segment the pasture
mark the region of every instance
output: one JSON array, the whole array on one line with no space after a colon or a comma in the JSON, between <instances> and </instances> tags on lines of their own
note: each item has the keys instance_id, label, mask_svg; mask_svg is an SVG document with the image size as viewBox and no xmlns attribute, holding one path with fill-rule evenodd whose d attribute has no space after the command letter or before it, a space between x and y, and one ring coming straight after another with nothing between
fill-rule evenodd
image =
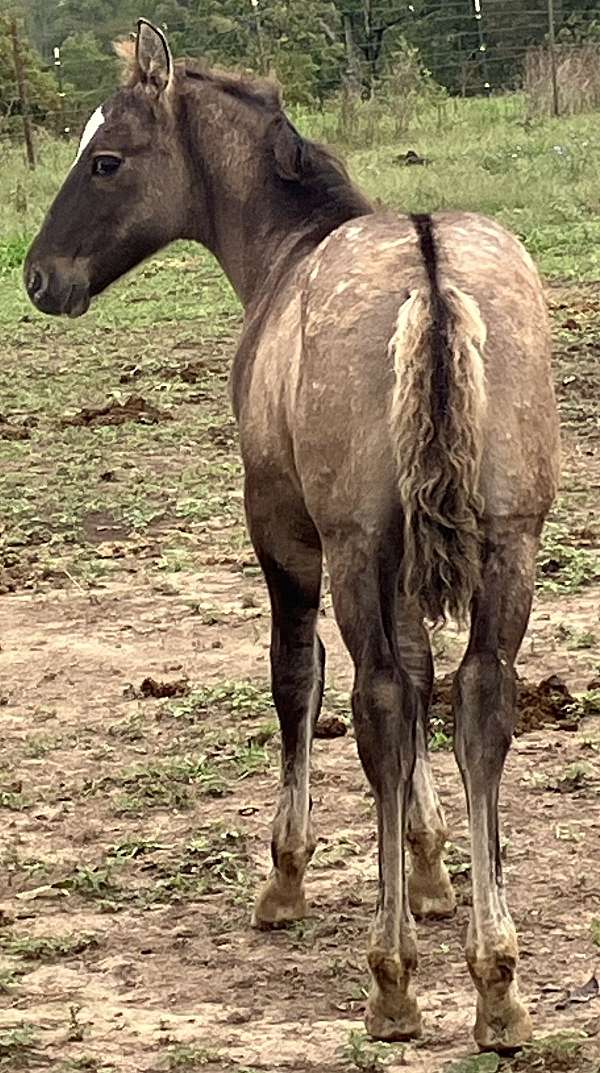
<instances>
[{"instance_id":1,"label":"pasture","mask_svg":"<svg viewBox=\"0 0 600 1073\"><path fill-rule=\"evenodd\" d=\"M434 770L450 828L449 861L460 904L454 920L420 924L418 988L425 1020L424 1038L408 1045L372 1044L364 1038L365 943L377 886L376 823L371 798L356 755L348 714L349 662L338 637L326 585L320 631L329 653L325 710L332 736L315 742L313 790L318 847L306 881L311 915L290 929L261 934L248 927L253 896L265 875L278 775L277 729L267 683L269 619L266 594L244 530L239 459L227 392L228 369L241 319L239 307L218 266L197 247L176 245L113 288L78 322L48 320L33 311L20 287L19 261L72 157L73 147L49 141L40 144L41 168L29 175L16 148L5 151L0 169L0 612L0 808L0 1070L112 1073L219 1073L376 1073L385 1068L416 1073L519 1071L599 1073L600 998L592 981L600 958L600 249L600 138L596 115L558 121L525 119L519 97L424 112L400 139L381 117L367 147L345 151L352 173L370 195L405 211L458 206L494 214L522 237L544 271L555 336L555 375L563 429L563 484L540 552L536 603L517 669L531 687L553 675L565 682L522 691L522 717L504 777L501 807L509 900L521 941L521 986L534 1018L536 1041L514 1059L472 1058L473 989L462 954L470 899L468 841L462 789L451 751L441 683L434 713ZM451 626L434 639L439 680L456 668L464 637ZM295 116L304 133L335 138L335 115ZM431 162L408 168L395 158L412 148Z\"/></svg>"}]
</instances>

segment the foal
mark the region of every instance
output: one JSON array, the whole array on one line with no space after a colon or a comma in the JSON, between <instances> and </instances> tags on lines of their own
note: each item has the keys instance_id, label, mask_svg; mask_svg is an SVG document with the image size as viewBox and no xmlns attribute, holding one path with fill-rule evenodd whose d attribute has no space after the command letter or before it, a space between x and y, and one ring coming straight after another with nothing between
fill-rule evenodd
<instances>
[{"instance_id":1,"label":"foal","mask_svg":"<svg viewBox=\"0 0 600 1073\"><path fill-rule=\"evenodd\" d=\"M454 683L455 751L464 783L471 826L473 908L465 955L478 993L475 1038L481 1047L508 1051L527 1040L532 1028L517 985L517 939L505 899L499 846L498 799L501 776L513 729L516 656L529 618L537 542L557 485L558 436L547 319L539 278L527 253L515 238L489 219L463 212L410 217L375 212L328 151L302 138L286 118L274 86L173 62L164 34L142 20L129 55L129 83L99 109L86 129L80 152L26 258L25 281L31 300L45 313L81 315L93 296L174 238L196 239L215 254L246 308L245 323L232 374L232 391L245 469L245 502L249 530L268 585L272 609L272 689L283 736L281 790L272 839L273 871L255 906L255 922L262 927L295 920L305 913L304 872L314 848L309 787L311 737L323 692L324 649L316 633L323 553L327 558L336 617L356 670L352 701L359 755L376 799L381 889L367 953L372 980L365 1021L372 1036L388 1040L419 1036L422 1024L412 982L418 954L413 916L450 914L455 900L443 860L446 826L432 780L427 751L427 719L434 671L425 620L470 619L470 639ZM405 867L405 841L411 852L410 875Z\"/></svg>"}]
</instances>

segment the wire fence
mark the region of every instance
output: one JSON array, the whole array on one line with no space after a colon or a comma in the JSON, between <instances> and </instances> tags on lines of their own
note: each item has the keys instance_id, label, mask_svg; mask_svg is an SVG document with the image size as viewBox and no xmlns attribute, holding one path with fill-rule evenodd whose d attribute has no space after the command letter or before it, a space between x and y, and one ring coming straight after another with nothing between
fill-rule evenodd
<instances>
[{"instance_id":1,"label":"wire fence","mask_svg":"<svg viewBox=\"0 0 600 1073\"><path fill-rule=\"evenodd\" d=\"M414 49L389 55L384 66L378 69L379 56L366 32L355 28L352 46L361 64L372 67L367 84L352 85L351 58L347 50L329 79L320 79L318 99L312 101L315 109L356 110L356 102L347 102L353 90L358 98L379 99L383 105L414 94L426 85L438 91L437 105L443 112L446 100L470 96L495 97L519 90L525 117L546 114L564 115L600 107L600 44L555 41L554 0L541 0L536 7L527 8L518 0L450 0L439 0L439 5L428 4L428 14L417 14L411 2L398 7L415 14L409 21L397 19L407 40L416 42ZM54 47L55 63L49 65L56 78L59 106L47 108L34 101L24 108L18 75L4 87L0 104L0 139L18 140L23 137L23 113L27 110L34 133L42 130L68 139L78 137L91 111L99 103L94 90L76 91L63 78L63 64L68 60L69 39L59 51ZM261 44L249 59L251 66L269 65L268 49ZM241 26L260 32L255 12L238 17ZM426 40L427 71L424 72L418 40ZM48 27L46 49L49 53L52 30ZM215 30L214 50L218 51L219 35ZM516 40L515 19L522 30ZM194 49L185 52L193 59ZM407 74L408 61L414 66Z\"/></svg>"}]
</instances>

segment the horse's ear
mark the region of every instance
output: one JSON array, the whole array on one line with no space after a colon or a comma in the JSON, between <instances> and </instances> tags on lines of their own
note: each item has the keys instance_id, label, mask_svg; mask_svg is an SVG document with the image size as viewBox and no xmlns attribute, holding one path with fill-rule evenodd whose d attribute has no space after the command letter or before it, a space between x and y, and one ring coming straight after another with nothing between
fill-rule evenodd
<instances>
[{"instance_id":1,"label":"horse's ear","mask_svg":"<svg viewBox=\"0 0 600 1073\"><path fill-rule=\"evenodd\" d=\"M151 87L159 94L169 91L173 83L174 73L174 67L173 60L167 40L162 31L144 19L139 19L138 24L135 51L137 65L141 81Z\"/></svg>"},{"instance_id":2,"label":"horse's ear","mask_svg":"<svg viewBox=\"0 0 600 1073\"><path fill-rule=\"evenodd\" d=\"M286 181L299 181L304 177L306 164L305 155L305 143L301 136L285 117L278 118L274 125L272 145L277 174Z\"/></svg>"}]
</instances>

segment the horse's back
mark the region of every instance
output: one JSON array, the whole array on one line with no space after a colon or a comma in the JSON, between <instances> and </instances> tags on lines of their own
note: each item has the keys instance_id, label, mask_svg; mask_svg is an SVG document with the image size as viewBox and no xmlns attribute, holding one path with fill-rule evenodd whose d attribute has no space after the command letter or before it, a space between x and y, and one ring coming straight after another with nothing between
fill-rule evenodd
<instances>
[{"instance_id":1,"label":"horse's back","mask_svg":"<svg viewBox=\"0 0 600 1073\"><path fill-rule=\"evenodd\" d=\"M555 495L558 466L558 425L550 362L550 333L542 286L536 268L520 241L495 222L472 213L442 213L433 215L440 288L450 284L474 299L487 333L483 354L487 402L484 423L481 487L488 511L498 516L527 510L534 514L544 513ZM341 438L356 443L369 439L371 453L384 452L387 432L385 416L393 386L394 372L389 346L401 306L415 289L428 290L430 286L413 219L386 213L353 221L336 231L314 255L306 290L302 355L304 388L296 402L298 418L305 412L310 427L349 429Z\"/></svg>"},{"instance_id":2,"label":"horse's back","mask_svg":"<svg viewBox=\"0 0 600 1073\"><path fill-rule=\"evenodd\" d=\"M392 494L396 476L389 418L395 375L390 345L402 306L416 289L429 292L430 282L412 217L383 213L352 220L335 231L313 252L279 296L259 342L251 389L254 399L246 412L254 414L243 440L262 443L262 455L274 459L286 438L307 499L327 497L331 516L345 514L345 488L364 498L366 515ZM550 365L550 336L542 286L533 262L517 239L494 221L468 213L440 213L433 216L440 286L452 285L475 300L488 337L483 351L487 405L484 419L481 488L488 513L501 516L517 513L544 514L554 497L557 479L558 429Z\"/></svg>"}]
</instances>

